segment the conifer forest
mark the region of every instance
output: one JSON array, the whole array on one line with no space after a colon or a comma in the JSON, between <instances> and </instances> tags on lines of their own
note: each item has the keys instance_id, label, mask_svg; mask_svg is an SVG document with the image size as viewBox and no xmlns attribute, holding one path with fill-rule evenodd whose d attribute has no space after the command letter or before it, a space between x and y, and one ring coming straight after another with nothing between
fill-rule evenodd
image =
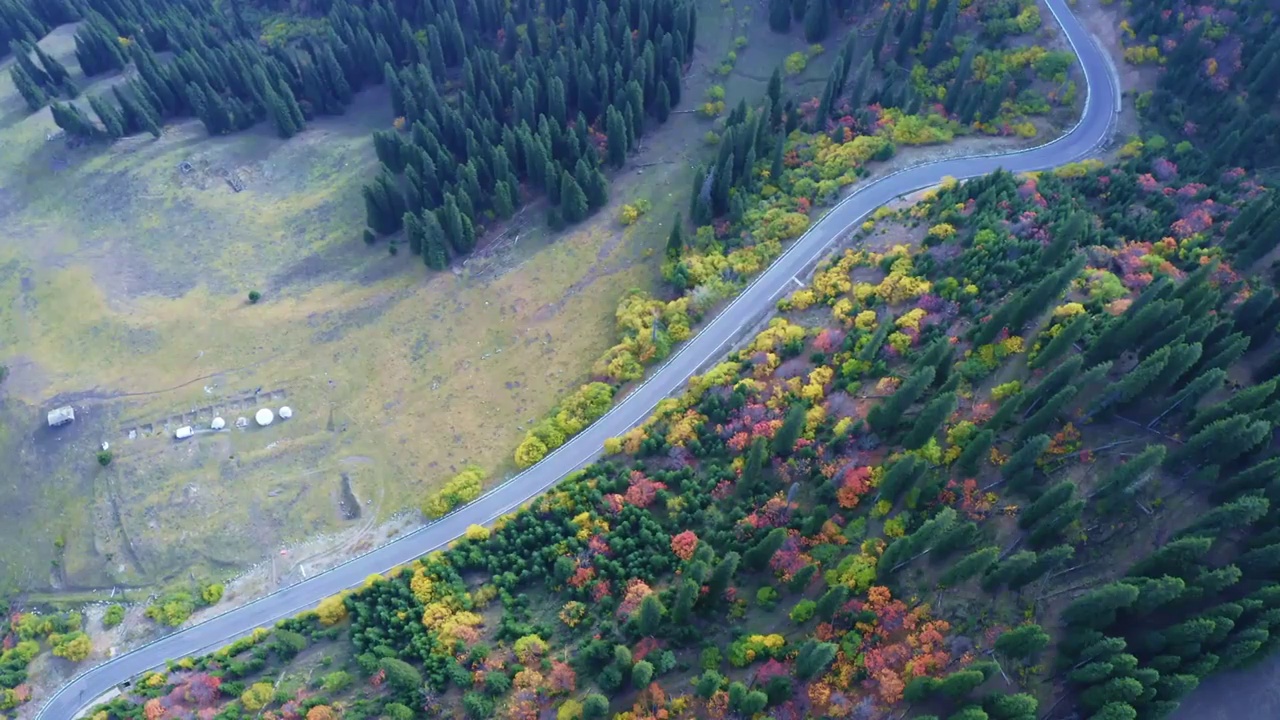
<instances>
[{"instance_id":1,"label":"conifer forest","mask_svg":"<svg viewBox=\"0 0 1280 720\"><path fill-rule=\"evenodd\" d=\"M1104 45L1126 78L1121 134L1095 157L1041 172L952 179L878 209L832 246L833 253L779 297L770 317L639 425L605 443L602 457L523 506L429 554L209 653L172 659L87 710L92 720L433 720L681 720L1190 720L1178 707L1210 676L1254 669L1280 650L1280 214L1273 157L1280 151L1280 21L1268 1L1078 3L1075 12L1118 29ZM1048 141L1080 113L1083 76L1046 5L1035 0L771 0L752 4L763 37L802 43L748 96L688 92L690 77L736 61L702 57L701 38L732 0L0 0L0 30L14 87L31 113L48 112L69 143L96 146L198 120L209 135L234 135L262 123L293 143L319 118L348 113L362 89L383 85L394 121L372 134L377 170L362 181L363 253L383 243L418 271L457 268L523 212L557 233L612 212L628 228L651 209L612 195L649 138L681 112L700 117L707 138L688 166L652 261L661 289L629 292L616 310L617 340L552 411L520 426L514 468L534 466L598 418L852 188L950 142L1008 150ZM16 606L0 629L0 718L35 707L39 672L96 660L91 633L121 624L126 603L113 601L100 622L65 608ZM146 599L145 623L165 631L224 601L224 585L191 576ZM422 517L437 519L481 497L488 468L466 466L420 500ZM55 28L73 24L77 74L35 44ZM818 62L826 76L810 87L791 80ZM86 97L78 77L117 79ZM266 33L265 16L291 18L287 33Z\"/></svg>"}]
</instances>

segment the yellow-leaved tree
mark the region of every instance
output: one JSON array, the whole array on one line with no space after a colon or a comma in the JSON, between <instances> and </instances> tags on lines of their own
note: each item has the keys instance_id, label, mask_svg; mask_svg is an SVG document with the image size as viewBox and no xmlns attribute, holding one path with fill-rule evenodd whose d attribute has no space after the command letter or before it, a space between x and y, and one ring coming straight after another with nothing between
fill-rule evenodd
<instances>
[{"instance_id":1,"label":"yellow-leaved tree","mask_svg":"<svg viewBox=\"0 0 1280 720\"><path fill-rule=\"evenodd\" d=\"M348 612L342 595L334 595L326 598L320 602L316 609L317 615L322 625L331 626L336 624L346 619Z\"/></svg>"},{"instance_id":2,"label":"yellow-leaved tree","mask_svg":"<svg viewBox=\"0 0 1280 720\"><path fill-rule=\"evenodd\" d=\"M468 466L450 480L424 503L423 512L428 518L437 518L446 514L458 506L468 503L479 497L483 490L484 470L477 466Z\"/></svg>"},{"instance_id":3,"label":"yellow-leaved tree","mask_svg":"<svg viewBox=\"0 0 1280 720\"><path fill-rule=\"evenodd\" d=\"M247 710L254 711L258 711L267 705L271 700L274 694L274 689L271 683L263 682L259 682L253 684L241 694L240 699L241 703Z\"/></svg>"}]
</instances>

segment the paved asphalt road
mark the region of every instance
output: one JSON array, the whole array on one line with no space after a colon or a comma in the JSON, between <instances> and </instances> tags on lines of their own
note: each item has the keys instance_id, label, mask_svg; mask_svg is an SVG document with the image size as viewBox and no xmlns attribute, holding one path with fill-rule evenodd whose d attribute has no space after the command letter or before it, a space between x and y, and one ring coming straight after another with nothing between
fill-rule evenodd
<instances>
[{"instance_id":1,"label":"paved asphalt road","mask_svg":"<svg viewBox=\"0 0 1280 720\"><path fill-rule=\"evenodd\" d=\"M454 513L331 570L115 658L81 674L54 696L37 716L41 720L69 720L113 687L169 660L213 649L254 630L315 606L321 599L362 583L366 577L409 562L461 536L468 525L488 523L547 490L570 473L599 457L605 439L620 435L646 418L659 401L680 391L689 377L710 364L773 306L778 297L797 288L793 279L812 268L836 239L842 237L878 207L905 194L936 184L945 176L961 178L979 176L1001 168L1016 172L1043 170L1089 157L1107 140L1120 107L1120 93L1111 64L1062 0L1045 0L1081 60L1087 92L1084 114L1077 127L1056 141L1028 151L988 156L959 157L906 169L861 187L832 209L732 302L643 383L635 388L606 415L535 466Z\"/></svg>"}]
</instances>

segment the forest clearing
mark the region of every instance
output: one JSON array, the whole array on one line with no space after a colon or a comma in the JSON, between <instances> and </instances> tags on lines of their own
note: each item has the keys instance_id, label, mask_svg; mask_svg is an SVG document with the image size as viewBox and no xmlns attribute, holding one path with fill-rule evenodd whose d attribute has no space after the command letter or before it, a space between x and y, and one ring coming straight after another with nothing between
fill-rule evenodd
<instances>
[{"instance_id":1,"label":"forest clearing","mask_svg":"<svg viewBox=\"0 0 1280 720\"><path fill-rule=\"evenodd\" d=\"M23 476L45 478L39 487L3 488L7 532L40 541L5 545L3 581L9 589L81 589L161 583L180 571L222 577L293 541L351 526L337 509L340 477L349 475L370 513L381 519L418 504L427 491L471 462L501 474L525 424L586 378L591 362L612 343L614 306L628 288L657 289L657 257L665 234L658 213L627 229L619 225L612 207L567 233L551 233L537 217L509 229L498 247L453 272L424 277L419 265L358 241L364 217L358 190L374 168L371 133L392 123L385 91L370 89L341 117L321 118L294 139L280 140L265 126L225 137L209 137L194 119L168 125L159 141L142 135L104 147L66 148L45 138L57 130L45 111L28 116L6 72L0 75L4 142L0 149L0 203L6 223L3 335L13 339L3 410L6 455L23 457ZM195 446L177 446L161 431L166 420L263 385L286 387L299 415L279 436L203 439ZM671 206L667 194L686 185L690 153L698 153L706 122L686 113L655 133L634 161L656 166L624 171L615 185L616 206L647 197L656 208ZM90 408L56 446L30 420L46 407L65 401ZM62 27L40 45L71 65L73 27ZM99 471L92 455L103 438L115 447L115 463ZM725 51L733 37L707 32L708 55ZM265 301L249 307L243 298L253 288ZM223 177L234 173L245 190L236 193Z\"/></svg>"}]
</instances>

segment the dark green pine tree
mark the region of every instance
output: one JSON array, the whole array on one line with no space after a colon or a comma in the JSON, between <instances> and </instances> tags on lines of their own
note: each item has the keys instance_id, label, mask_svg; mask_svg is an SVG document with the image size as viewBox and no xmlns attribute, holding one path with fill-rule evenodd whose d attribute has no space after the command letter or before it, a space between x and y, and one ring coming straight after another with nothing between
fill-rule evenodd
<instances>
[{"instance_id":1,"label":"dark green pine tree","mask_svg":"<svg viewBox=\"0 0 1280 720\"><path fill-rule=\"evenodd\" d=\"M1063 481L1054 485L1047 490L1034 502L1019 513L1018 526L1024 529L1029 529L1041 520L1049 515L1062 505L1072 500L1075 495L1075 485L1069 481Z\"/></svg>"},{"instance_id":2,"label":"dark green pine tree","mask_svg":"<svg viewBox=\"0 0 1280 720\"><path fill-rule=\"evenodd\" d=\"M277 84L277 92L283 101L292 123L298 132L305 128L305 118L301 107L298 102L296 97L288 83L281 79Z\"/></svg>"},{"instance_id":3,"label":"dark green pine tree","mask_svg":"<svg viewBox=\"0 0 1280 720\"><path fill-rule=\"evenodd\" d=\"M1204 352L1204 357L1196 368L1196 372L1202 372L1206 370L1217 368L1226 369L1242 356L1249 346L1250 340L1248 336L1241 333L1234 333L1207 348Z\"/></svg>"},{"instance_id":4,"label":"dark green pine tree","mask_svg":"<svg viewBox=\"0 0 1280 720\"><path fill-rule=\"evenodd\" d=\"M70 75L66 68L57 60L47 53L37 44L32 47L49 80L51 87L60 89L67 95L72 96L76 95L76 90L70 79Z\"/></svg>"},{"instance_id":5,"label":"dark green pine tree","mask_svg":"<svg viewBox=\"0 0 1280 720\"><path fill-rule=\"evenodd\" d=\"M75 52L77 61L86 77L90 77L103 73L122 69L126 61L126 56L116 36L107 26L107 22L100 15L93 14L81 25L75 36Z\"/></svg>"},{"instance_id":6,"label":"dark green pine tree","mask_svg":"<svg viewBox=\"0 0 1280 720\"><path fill-rule=\"evenodd\" d=\"M1095 364L1104 360L1113 359L1136 344L1144 336L1151 331L1164 326L1170 321L1181 314L1181 301L1173 301L1155 300L1144 303L1141 295L1136 303L1122 315L1113 319L1104 327L1086 353L1085 358L1086 364Z\"/></svg>"},{"instance_id":7,"label":"dark green pine tree","mask_svg":"<svg viewBox=\"0 0 1280 720\"><path fill-rule=\"evenodd\" d=\"M1037 566L1038 555L1033 551L1020 551L997 563L988 569L981 581L983 589L988 592L993 593L1004 587L1014 591L1025 585L1029 576L1034 572Z\"/></svg>"},{"instance_id":8,"label":"dark green pine tree","mask_svg":"<svg viewBox=\"0 0 1280 720\"><path fill-rule=\"evenodd\" d=\"M943 587L954 587L986 572L999 559L1000 553L999 549L994 547L987 547L978 550L962 558L940 576L939 585Z\"/></svg>"},{"instance_id":9,"label":"dark green pine tree","mask_svg":"<svg viewBox=\"0 0 1280 720\"><path fill-rule=\"evenodd\" d=\"M423 250L425 237L425 231L422 223L419 217L415 212L408 211L403 214L402 222L411 252L416 255L421 254Z\"/></svg>"},{"instance_id":10,"label":"dark green pine tree","mask_svg":"<svg viewBox=\"0 0 1280 720\"><path fill-rule=\"evenodd\" d=\"M421 220L423 243L423 259L428 268L435 270L443 270L447 267L448 261L447 239L435 212L427 211L422 214Z\"/></svg>"},{"instance_id":11,"label":"dark green pine tree","mask_svg":"<svg viewBox=\"0 0 1280 720\"><path fill-rule=\"evenodd\" d=\"M423 180L415 165L408 165L405 170L405 182L403 183L406 211L415 213L419 212L426 206Z\"/></svg>"},{"instance_id":12,"label":"dark green pine tree","mask_svg":"<svg viewBox=\"0 0 1280 720\"><path fill-rule=\"evenodd\" d=\"M1163 462L1167 452L1163 445L1151 445L1124 464L1118 465L1099 480L1091 497L1118 498L1131 494L1149 478L1149 473Z\"/></svg>"},{"instance_id":13,"label":"dark green pine tree","mask_svg":"<svg viewBox=\"0 0 1280 720\"><path fill-rule=\"evenodd\" d=\"M505 181L499 181L495 184L494 191L493 204L495 213L499 218L506 219L511 217L514 212L514 204L509 184Z\"/></svg>"},{"instance_id":14,"label":"dark green pine tree","mask_svg":"<svg viewBox=\"0 0 1280 720\"><path fill-rule=\"evenodd\" d=\"M124 120L127 134L145 131L158 138L161 134L161 130L155 109L141 96L133 85L125 87L116 84L112 89L113 94L119 104Z\"/></svg>"},{"instance_id":15,"label":"dark green pine tree","mask_svg":"<svg viewBox=\"0 0 1280 720\"><path fill-rule=\"evenodd\" d=\"M892 8L885 15L874 37L870 53L873 63L876 67L880 67L880 58L888 33L890 25L893 20L895 14Z\"/></svg>"},{"instance_id":16,"label":"dark green pine tree","mask_svg":"<svg viewBox=\"0 0 1280 720\"><path fill-rule=\"evenodd\" d=\"M961 104L961 100L965 97L964 87L970 76L973 61L976 55L979 43L971 43L962 56L951 85L947 89L943 107L949 115L957 112Z\"/></svg>"},{"instance_id":17,"label":"dark green pine tree","mask_svg":"<svg viewBox=\"0 0 1280 720\"><path fill-rule=\"evenodd\" d=\"M711 604L718 604L724 600L724 595L736 573L741 559L739 553L731 551L725 555L721 561L714 568L706 583L708 590L706 596Z\"/></svg>"},{"instance_id":18,"label":"dark green pine tree","mask_svg":"<svg viewBox=\"0 0 1280 720\"><path fill-rule=\"evenodd\" d=\"M835 92L836 77L832 76L827 79L817 110L814 115L812 128L814 132L819 132L825 129L828 121L831 116L831 107Z\"/></svg>"},{"instance_id":19,"label":"dark green pine tree","mask_svg":"<svg viewBox=\"0 0 1280 720\"><path fill-rule=\"evenodd\" d=\"M396 223L390 218L391 208L391 200L386 196L383 184L375 180L362 188L366 211L366 224L375 232L381 235L387 235L396 232Z\"/></svg>"},{"instance_id":20,"label":"dark green pine tree","mask_svg":"<svg viewBox=\"0 0 1280 720\"><path fill-rule=\"evenodd\" d=\"M1201 461L1223 465L1253 450L1271 432L1271 424L1264 420L1253 420L1250 415L1236 415L1210 424L1190 437L1165 459L1165 464L1172 467L1181 463Z\"/></svg>"},{"instance_id":21,"label":"dark green pine tree","mask_svg":"<svg viewBox=\"0 0 1280 720\"><path fill-rule=\"evenodd\" d=\"M849 103L851 107L858 108L862 106L872 67L872 60L870 55L866 55L860 63L853 76L853 84L850 89L849 96Z\"/></svg>"},{"instance_id":22,"label":"dark green pine tree","mask_svg":"<svg viewBox=\"0 0 1280 720\"><path fill-rule=\"evenodd\" d=\"M682 96L682 72L678 62L673 57L667 60L667 66L664 77L671 95L671 102L673 107L678 105Z\"/></svg>"},{"instance_id":23,"label":"dark green pine tree","mask_svg":"<svg viewBox=\"0 0 1280 720\"><path fill-rule=\"evenodd\" d=\"M1044 376L1038 384L1026 391L1027 412L1028 414L1039 406L1065 388L1078 373L1083 363L1082 359L1077 355L1072 357Z\"/></svg>"},{"instance_id":24,"label":"dark green pine tree","mask_svg":"<svg viewBox=\"0 0 1280 720\"><path fill-rule=\"evenodd\" d=\"M464 214L460 218L461 230L460 237L460 241L467 250L469 252L474 249L476 242L476 237L473 224L469 216Z\"/></svg>"},{"instance_id":25,"label":"dark green pine tree","mask_svg":"<svg viewBox=\"0 0 1280 720\"><path fill-rule=\"evenodd\" d=\"M971 477L977 473L980 463L987 457L995 439L995 433L989 429L983 429L966 444L956 462L956 467L962 477Z\"/></svg>"},{"instance_id":26,"label":"dark green pine tree","mask_svg":"<svg viewBox=\"0 0 1280 720\"><path fill-rule=\"evenodd\" d=\"M679 212L675 216L671 231L669 235L666 247L666 251L667 257L673 260L677 260L682 255L685 244L683 234L683 221Z\"/></svg>"},{"instance_id":27,"label":"dark green pine tree","mask_svg":"<svg viewBox=\"0 0 1280 720\"><path fill-rule=\"evenodd\" d=\"M90 96L89 104L103 126L107 136L113 140L123 137L125 133L124 120L119 110L102 96Z\"/></svg>"},{"instance_id":28,"label":"dark green pine tree","mask_svg":"<svg viewBox=\"0 0 1280 720\"><path fill-rule=\"evenodd\" d=\"M1061 356L1081 338L1089 327L1089 317L1088 313L1083 313L1070 320L1060 328L1055 336L1043 345L1039 353L1027 363L1031 369L1038 369L1046 366Z\"/></svg>"},{"instance_id":29,"label":"dark green pine tree","mask_svg":"<svg viewBox=\"0 0 1280 720\"><path fill-rule=\"evenodd\" d=\"M1066 624L1079 628L1105 628L1113 623L1118 610L1127 609L1138 599L1139 591L1135 586L1121 582L1114 582L1095 589L1076 600L1063 610L1061 617Z\"/></svg>"},{"instance_id":30,"label":"dark green pine tree","mask_svg":"<svg viewBox=\"0 0 1280 720\"><path fill-rule=\"evenodd\" d=\"M585 193L589 210L593 211L602 207L607 203L609 198L607 181L599 170L591 166L584 158L580 158L575 168L574 178Z\"/></svg>"},{"instance_id":31,"label":"dark green pine tree","mask_svg":"<svg viewBox=\"0 0 1280 720\"><path fill-rule=\"evenodd\" d=\"M625 163L628 146L625 120L621 113L611 105L606 112L606 133L608 138L607 153L610 164L617 168L621 168Z\"/></svg>"},{"instance_id":32,"label":"dark green pine tree","mask_svg":"<svg viewBox=\"0 0 1280 720\"><path fill-rule=\"evenodd\" d=\"M194 100L183 90L186 84L176 72L171 72L169 66L161 66L152 52L135 44L132 58L137 67L140 80L136 86L148 94L148 100L159 116L166 116L188 111L195 113Z\"/></svg>"},{"instance_id":33,"label":"dark green pine tree","mask_svg":"<svg viewBox=\"0 0 1280 720\"><path fill-rule=\"evenodd\" d=\"M749 569L755 571L763 570L768 564L773 555L780 549L787 537L786 530L782 528L774 528L744 553L742 559L745 566Z\"/></svg>"},{"instance_id":34,"label":"dark green pine tree","mask_svg":"<svg viewBox=\"0 0 1280 720\"><path fill-rule=\"evenodd\" d=\"M87 139L97 139L102 133L93 124L74 104L57 102L53 102L50 107L55 124L69 135Z\"/></svg>"},{"instance_id":35,"label":"dark green pine tree","mask_svg":"<svg viewBox=\"0 0 1280 720\"><path fill-rule=\"evenodd\" d=\"M874 406L867 416L868 425L877 432L888 432L896 427L904 413L933 382L936 372L933 367L925 367L909 376L894 394L878 405Z\"/></svg>"},{"instance_id":36,"label":"dark green pine tree","mask_svg":"<svg viewBox=\"0 0 1280 720\"><path fill-rule=\"evenodd\" d=\"M336 57L334 49L331 45L326 44L321 46L318 52L318 70L323 79L323 86L330 91L341 107L351 103L353 92L347 77Z\"/></svg>"},{"instance_id":37,"label":"dark green pine tree","mask_svg":"<svg viewBox=\"0 0 1280 720\"><path fill-rule=\"evenodd\" d=\"M832 587L820 597L816 604L814 616L818 621L827 621L833 618L841 609L848 600L850 592L848 586L842 584Z\"/></svg>"},{"instance_id":38,"label":"dark green pine tree","mask_svg":"<svg viewBox=\"0 0 1280 720\"><path fill-rule=\"evenodd\" d=\"M711 204L711 182L713 178L705 168L698 168L694 175L694 184L691 196L691 219L695 225L704 225L710 223L714 216Z\"/></svg>"},{"instance_id":39,"label":"dark green pine tree","mask_svg":"<svg viewBox=\"0 0 1280 720\"><path fill-rule=\"evenodd\" d=\"M272 119L281 138L290 138L298 132L299 127L294 124L294 120L283 98L273 90L268 88L264 99L266 103L268 113Z\"/></svg>"},{"instance_id":40,"label":"dark green pine tree","mask_svg":"<svg viewBox=\"0 0 1280 720\"><path fill-rule=\"evenodd\" d=\"M1019 445L1031 437L1049 429L1056 419L1058 415L1074 398L1077 393L1077 387L1067 386L1048 399L1032 414L1022 422L1015 437L1015 444Z\"/></svg>"},{"instance_id":41,"label":"dark green pine tree","mask_svg":"<svg viewBox=\"0 0 1280 720\"><path fill-rule=\"evenodd\" d=\"M1275 395L1280 378L1273 378L1265 382L1257 384L1239 391L1233 396L1221 402L1207 406L1197 411L1194 417L1186 424L1186 433L1194 433L1216 421L1239 414L1252 412L1266 405Z\"/></svg>"},{"instance_id":42,"label":"dark green pine tree","mask_svg":"<svg viewBox=\"0 0 1280 720\"><path fill-rule=\"evenodd\" d=\"M1085 505L1085 500L1077 499L1054 509L1052 513L1035 525L1032 529L1028 538L1028 542L1033 548L1040 549L1057 543L1069 526L1080 518Z\"/></svg>"},{"instance_id":43,"label":"dark green pine tree","mask_svg":"<svg viewBox=\"0 0 1280 720\"><path fill-rule=\"evenodd\" d=\"M928 9L929 2L921 2L917 4L916 10L909 20L903 33L901 34L895 59L898 64L905 66L909 58L909 53L921 41Z\"/></svg>"},{"instance_id":44,"label":"dark green pine tree","mask_svg":"<svg viewBox=\"0 0 1280 720\"><path fill-rule=\"evenodd\" d=\"M48 102L48 97L35 81L23 69L20 64L14 64L10 69L11 79L29 108L33 112L39 110Z\"/></svg>"},{"instance_id":45,"label":"dark green pine tree","mask_svg":"<svg viewBox=\"0 0 1280 720\"><path fill-rule=\"evenodd\" d=\"M11 52L14 56L16 66L20 67L35 83L47 92L54 91L56 87L47 72L38 66L30 57L35 47L32 43L20 41L11 41L9 47Z\"/></svg>"},{"instance_id":46,"label":"dark green pine tree","mask_svg":"<svg viewBox=\"0 0 1280 720\"><path fill-rule=\"evenodd\" d=\"M545 189L550 203L558 208L561 203L561 195L562 183L560 179L561 172L558 164L548 156L543 169L543 175L545 178Z\"/></svg>"},{"instance_id":47,"label":"dark green pine tree","mask_svg":"<svg viewBox=\"0 0 1280 720\"><path fill-rule=\"evenodd\" d=\"M755 495L766 490L766 474L765 470L769 457L769 445L764 437L758 436L752 442L742 471L741 484L744 492L749 495Z\"/></svg>"},{"instance_id":48,"label":"dark green pine tree","mask_svg":"<svg viewBox=\"0 0 1280 720\"><path fill-rule=\"evenodd\" d=\"M913 454L907 454L893 464L887 471L879 488L878 497L892 503L908 491L923 475L926 469L926 462Z\"/></svg>"},{"instance_id":49,"label":"dark green pine tree","mask_svg":"<svg viewBox=\"0 0 1280 720\"><path fill-rule=\"evenodd\" d=\"M1009 319L1009 327L1014 330L1020 329L1031 319L1044 312L1080 272L1084 267L1087 259L1082 253L1061 269L1048 275L1026 293Z\"/></svg>"},{"instance_id":50,"label":"dark green pine tree","mask_svg":"<svg viewBox=\"0 0 1280 720\"><path fill-rule=\"evenodd\" d=\"M1036 468L1035 463L1049 446L1052 439L1046 435L1037 435L1027 440L1018 450L1011 454L1007 461L1000 468L1001 474L1007 482L1010 489L1014 492L1022 492L1028 488L1035 475Z\"/></svg>"},{"instance_id":51,"label":"dark green pine tree","mask_svg":"<svg viewBox=\"0 0 1280 720\"><path fill-rule=\"evenodd\" d=\"M780 130L779 135L774 144L775 145L773 155L770 166L770 182L776 186L782 182L785 172L784 158L785 142L785 136Z\"/></svg>"},{"instance_id":52,"label":"dark green pine tree","mask_svg":"<svg viewBox=\"0 0 1280 720\"><path fill-rule=\"evenodd\" d=\"M1167 390L1179 382L1201 357L1202 353L1202 345L1198 343L1189 344L1177 343L1168 346L1168 360L1159 374L1142 392L1142 396L1146 398L1163 397Z\"/></svg>"},{"instance_id":53,"label":"dark green pine tree","mask_svg":"<svg viewBox=\"0 0 1280 720\"><path fill-rule=\"evenodd\" d=\"M201 86L191 82L188 86L188 96L199 117L210 135L224 135L235 129L236 117L233 105L208 86Z\"/></svg>"},{"instance_id":54,"label":"dark green pine tree","mask_svg":"<svg viewBox=\"0 0 1280 720\"><path fill-rule=\"evenodd\" d=\"M34 8L42 19L52 26L56 26L73 22L81 18L79 11L71 4L70 0L45 0ZM12 17L12 10L7 10L3 15Z\"/></svg>"},{"instance_id":55,"label":"dark green pine tree","mask_svg":"<svg viewBox=\"0 0 1280 720\"><path fill-rule=\"evenodd\" d=\"M1050 644L1050 636L1037 624L1029 623L1007 631L997 638L994 647L995 651L1008 658L1017 659L1028 659L1045 649ZM1010 715L1009 717L1021 717L1021 715Z\"/></svg>"},{"instance_id":56,"label":"dark green pine tree","mask_svg":"<svg viewBox=\"0 0 1280 720\"><path fill-rule=\"evenodd\" d=\"M951 0L945 3L940 0L935 7L935 19L937 10L943 10L945 14L941 16L941 20L934 23L936 29L930 41L929 47L924 57L925 64L931 68L937 65L948 56L951 50L950 43L954 37L958 11L958 0Z\"/></svg>"},{"instance_id":57,"label":"dark green pine tree","mask_svg":"<svg viewBox=\"0 0 1280 720\"><path fill-rule=\"evenodd\" d=\"M819 643L810 638L799 649L795 663L795 676L802 681L806 681L820 675L835 658L839 647L832 643Z\"/></svg>"},{"instance_id":58,"label":"dark green pine tree","mask_svg":"<svg viewBox=\"0 0 1280 720\"><path fill-rule=\"evenodd\" d=\"M583 190L568 171L562 171L560 190L560 206L565 221L572 224L580 221L586 217L589 210L587 198Z\"/></svg>"},{"instance_id":59,"label":"dark green pine tree","mask_svg":"<svg viewBox=\"0 0 1280 720\"><path fill-rule=\"evenodd\" d=\"M770 0L769 5L769 21L770 27L774 32L781 33L786 33L790 30L792 14L791 11L791 0Z\"/></svg>"},{"instance_id":60,"label":"dark green pine tree","mask_svg":"<svg viewBox=\"0 0 1280 720\"><path fill-rule=\"evenodd\" d=\"M440 32L435 24L428 24L427 29L427 36L426 45L428 57L428 64L432 73L436 77L444 77L447 70L447 66L443 49L444 45Z\"/></svg>"},{"instance_id":61,"label":"dark green pine tree","mask_svg":"<svg viewBox=\"0 0 1280 720\"><path fill-rule=\"evenodd\" d=\"M804 28L806 41L812 43L820 42L827 36L830 26L829 10L827 0L807 0L804 21Z\"/></svg>"},{"instance_id":62,"label":"dark green pine tree","mask_svg":"<svg viewBox=\"0 0 1280 720\"><path fill-rule=\"evenodd\" d=\"M665 123L669 117L672 107L670 92L665 80L659 80L656 91L657 95L655 106L655 116L660 123Z\"/></svg>"},{"instance_id":63,"label":"dark green pine tree","mask_svg":"<svg viewBox=\"0 0 1280 720\"><path fill-rule=\"evenodd\" d=\"M804 428L806 416L806 407L802 404L795 404L791 408L773 439L773 454L783 457L789 456L795 450L795 444Z\"/></svg>"},{"instance_id":64,"label":"dark green pine tree","mask_svg":"<svg viewBox=\"0 0 1280 720\"><path fill-rule=\"evenodd\" d=\"M767 97L770 103L769 128L776 130L780 128L782 121L783 106L782 93L782 79L781 68L775 68L770 78L767 88Z\"/></svg>"},{"instance_id":65,"label":"dark green pine tree","mask_svg":"<svg viewBox=\"0 0 1280 720\"><path fill-rule=\"evenodd\" d=\"M926 405L917 418L914 425L903 441L903 446L909 450L917 449L925 445L929 440L933 438L937 431L955 409L958 397L953 392L940 395Z\"/></svg>"}]
</instances>

